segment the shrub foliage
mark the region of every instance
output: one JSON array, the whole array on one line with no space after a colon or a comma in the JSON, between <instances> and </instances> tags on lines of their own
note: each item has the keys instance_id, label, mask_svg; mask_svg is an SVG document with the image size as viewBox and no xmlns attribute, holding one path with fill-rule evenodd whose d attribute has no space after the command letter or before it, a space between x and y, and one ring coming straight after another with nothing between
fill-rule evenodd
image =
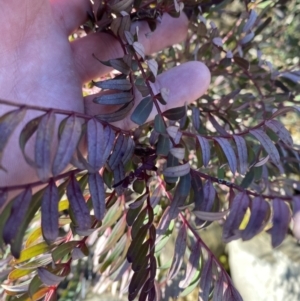
<instances>
[{"instance_id":1,"label":"shrub foliage","mask_svg":"<svg viewBox=\"0 0 300 301\"><path fill-rule=\"evenodd\" d=\"M8 266L7 284L2 286L9 300L56 300L58 292L61 300L76 300L82 271L92 271L101 276L97 285L104 289L117 282L119 290L128 294L128 300L159 300L173 280L178 281L177 296L185 296L198 287L199 300L242 300L226 271L201 238L201 230L217 220L223 225L223 240L227 242L239 238L247 241L265 229L269 229L273 247L280 245L289 229L291 219L300 209L300 198L294 195L294 189L299 187L299 151L284 123L300 111L297 106L300 75L291 62L276 56L273 63L267 60L276 41L280 45L293 36L279 35L273 30L283 28L284 20L293 14L284 1L233 1L122 0L100 2L83 28L87 32L104 31L118 38L124 51L123 57L94 63L108 65L117 71L105 79L91 83L96 87L113 92L94 99L94 103L110 105L117 108L106 114L93 116L58 110L37 107L0 100L0 104L10 104L13 110L0 117L0 156L10 136L29 110L39 111L41 115L25 124L19 138L19 145L28 164L35 168L40 181L23 185L0 187L0 242L3 260ZM214 77L208 93L191 104L161 112L161 108L169 101L167 88L155 95L151 85L162 71L188 60L204 61ZM135 20L146 20L153 32L164 13L177 18L184 11L189 17L191 23L186 43L173 46L152 57L146 56L136 30L130 30ZM137 126L136 130L126 131L109 124L128 115ZM174 252L166 261L164 249L172 234L176 236ZM36 138L34 154L25 153L26 144L34 134ZM141 93L144 98L132 112L136 93ZM154 121L145 124L153 107L158 111ZM51 143L55 134L59 140L55 153L51 153ZM12 200L7 200L7 194L14 189L21 192ZM57 130L54 124L58 113L65 116ZM87 142L87 154L81 152L79 145L85 138ZM33 189L42 184L44 188L33 194ZM291 1L293 6L297 12L297 1ZM10 167L1 162L2 169ZM240 227L245 218L248 223ZM92 269L87 266L92 261Z\"/></svg>"}]
</instances>

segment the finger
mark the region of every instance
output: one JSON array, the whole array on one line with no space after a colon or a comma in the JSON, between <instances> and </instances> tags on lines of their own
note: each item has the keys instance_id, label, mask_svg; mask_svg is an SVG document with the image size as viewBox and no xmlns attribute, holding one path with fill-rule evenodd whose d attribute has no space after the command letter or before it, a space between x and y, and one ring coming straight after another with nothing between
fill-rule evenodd
<instances>
[{"instance_id":1,"label":"finger","mask_svg":"<svg viewBox=\"0 0 300 301\"><path fill-rule=\"evenodd\" d=\"M97 33L95 34L91 34L81 39L76 40L71 43L77 68L83 82L86 82L96 78L102 76L111 70L110 68L105 66L96 60L93 56L93 54L99 59L104 61L109 59L122 57L124 54L119 42L113 36L103 33ZM146 54L150 54L158 51L166 47L174 44L180 42L185 39L187 32L188 21L185 15L183 14L177 19L173 18L166 14L162 18L161 24L158 24L157 28L149 38L144 35L150 32L147 22L140 22L136 23L139 27L139 41L144 45Z\"/></svg>"},{"instance_id":2,"label":"finger","mask_svg":"<svg viewBox=\"0 0 300 301\"><path fill-rule=\"evenodd\" d=\"M209 86L211 77L210 72L206 66L202 63L193 61L195 62L189 62L173 68L159 75L156 80L155 85L153 88L154 93L158 93L162 87L170 90L167 104L165 106L160 105L162 112L172 108L181 106L187 103L189 104L197 99L205 93ZM93 103L94 97L99 95L90 95L85 98L85 110L87 114L92 115L107 113L117 109L110 106L103 106ZM125 119L117 122L113 123L117 127L128 130L138 126L130 120L131 114L142 98L141 94L137 91L135 91L136 98L135 101L135 106ZM153 120L157 112L155 106L146 122Z\"/></svg>"},{"instance_id":3,"label":"finger","mask_svg":"<svg viewBox=\"0 0 300 301\"><path fill-rule=\"evenodd\" d=\"M91 2L88 0L50 0L55 17L57 17L59 24L60 22L65 30L66 35L69 35L77 29L78 27L86 22L88 18L88 12L92 12Z\"/></svg>"}]
</instances>

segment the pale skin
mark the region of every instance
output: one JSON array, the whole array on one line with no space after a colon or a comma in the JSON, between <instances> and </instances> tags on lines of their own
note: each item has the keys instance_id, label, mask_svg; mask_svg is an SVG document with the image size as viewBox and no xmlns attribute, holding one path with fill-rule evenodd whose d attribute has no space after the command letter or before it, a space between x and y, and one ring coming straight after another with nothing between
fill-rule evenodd
<instances>
[{"instance_id":1,"label":"pale skin","mask_svg":"<svg viewBox=\"0 0 300 301\"><path fill-rule=\"evenodd\" d=\"M72 43L68 42L68 36L86 21L86 12L91 10L89 0L0 0L0 24L1 32L0 55L0 98L16 103L55 108L94 115L106 112L108 108L97 106L92 102L93 96L82 98L82 85L89 80L105 75L110 69L96 61L92 54L102 60L121 57L123 53L118 41L111 36L103 33L91 34ZM165 110L182 105L186 102L190 104L206 92L210 82L210 73L206 66L199 62L190 62L167 71L158 77L155 89L168 88L170 92L168 104L161 109ZM18 127L11 138L3 154L2 162L9 172L0 171L0 187L29 183L37 181L36 173L23 159L18 143L18 136L22 127L33 117L41 114L41 112L28 111L24 120ZM165 14L157 30L149 39L144 35L149 32L148 25L144 23L138 23L140 29L139 38L148 55L175 43L182 41L186 37L188 21L183 13L179 19L173 19ZM127 118L113 124L123 129L132 129L135 125L130 121L130 113ZM0 116L14 108L0 103ZM136 106L141 99L141 95L137 93L135 101ZM154 109L149 119L154 118L156 113ZM32 149L32 142L28 149L29 153Z\"/></svg>"}]
</instances>

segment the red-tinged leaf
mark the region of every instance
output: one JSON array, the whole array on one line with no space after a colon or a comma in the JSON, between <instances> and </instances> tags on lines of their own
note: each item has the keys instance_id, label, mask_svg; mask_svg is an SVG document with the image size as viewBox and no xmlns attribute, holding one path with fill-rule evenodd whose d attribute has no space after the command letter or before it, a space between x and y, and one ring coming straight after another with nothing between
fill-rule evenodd
<instances>
[{"instance_id":1,"label":"red-tinged leaf","mask_svg":"<svg viewBox=\"0 0 300 301\"><path fill-rule=\"evenodd\" d=\"M17 126L21 121L24 118L26 111L25 109L18 109L9 112L0 117L0 134L1 132L0 139L0 169L2 169L6 170L1 164L3 152L6 145L9 140L10 137Z\"/></svg>"},{"instance_id":2,"label":"red-tinged leaf","mask_svg":"<svg viewBox=\"0 0 300 301\"><path fill-rule=\"evenodd\" d=\"M270 230L270 232L272 240L272 244L273 248L274 248L280 245L284 239L287 233L291 217L290 210L288 206L283 200L275 198L272 202L273 213L272 220L273 227Z\"/></svg>"},{"instance_id":3,"label":"red-tinged leaf","mask_svg":"<svg viewBox=\"0 0 300 301\"><path fill-rule=\"evenodd\" d=\"M196 171L192 170L191 171L191 186L193 190L194 193L193 202L195 205L195 210L201 210L201 205L204 200L204 196L202 180L198 173Z\"/></svg>"},{"instance_id":4,"label":"red-tinged leaf","mask_svg":"<svg viewBox=\"0 0 300 301\"><path fill-rule=\"evenodd\" d=\"M73 115L62 121L60 126L62 131L59 140L58 148L53 162L52 171L53 175L55 176L61 173L67 166L70 162L75 151L81 136L82 124L81 120Z\"/></svg>"},{"instance_id":5,"label":"red-tinged leaf","mask_svg":"<svg viewBox=\"0 0 300 301\"><path fill-rule=\"evenodd\" d=\"M28 122L22 130L19 137L19 145L25 160L27 163L28 164L33 167L36 167L36 163L25 153L25 148L28 141L31 137L36 131L40 122L41 116L38 117Z\"/></svg>"},{"instance_id":6,"label":"red-tinged leaf","mask_svg":"<svg viewBox=\"0 0 300 301\"><path fill-rule=\"evenodd\" d=\"M191 282L195 274L200 268L201 250L201 246L199 242L197 240L191 250L191 252L187 265L185 277L181 282L180 280L179 287L181 288L185 288L190 285Z\"/></svg>"},{"instance_id":7,"label":"red-tinged leaf","mask_svg":"<svg viewBox=\"0 0 300 301\"><path fill-rule=\"evenodd\" d=\"M122 160L127 148L127 136L126 138L123 134L119 134L116 141L113 151L108 161L108 164L112 171L113 170L119 165L119 164Z\"/></svg>"},{"instance_id":8,"label":"red-tinged leaf","mask_svg":"<svg viewBox=\"0 0 300 301\"><path fill-rule=\"evenodd\" d=\"M180 107L174 108L168 110L163 113L163 116L170 120L178 120L182 118L186 113L186 107L184 106Z\"/></svg>"},{"instance_id":9,"label":"red-tinged leaf","mask_svg":"<svg viewBox=\"0 0 300 301\"><path fill-rule=\"evenodd\" d=\"M244 192L239 192L234 198L230 207L230 212L223 226L223 239L226 243L232 241L230 240L234 239L237 232L246 212L249 206L250 202L249 196Z\"/></svg>"},{"instance_id":10,"label":"red-tinged leaf","mask_svg":"<svg viewBox=\"0 0 300 301\"><path fill-rule=\"evenodd\" d=\"M101 114L95 115L95 118L106 122L115 122L124 119L128 114L130 112L134 105L134 101L131 101L131 102L124 104L122 107L115 111L110 113Z\"/></svg>"},{"instance_id":11,"label":"red-tinged leaf","mask_svg":"<svg viewBox=\"0 0 300 301\"><path fill-rule=\"evenodd\" d=\"M106 162L103 160L103 156L105 145L104 141L105 136L104 133L104 129L101 123L93 119L90 119L87 124L87 133L88 155L88 162L94 169L96 173L104 164Z\"/></svg>"},{"instance_id":12,"label":"red-tinged leaf","mask_svg":"<svg viewBox=\"0 0 300 301\"><path fill-rule=\"evenodd\" d=\"M210 159L210 147L209 143L207 139L198 135L197 138L201 147L202 154L202 158L203 164L206 168L208 164Z\"/></svg>"},{"instance_id":13,"label":"red-tinged leaf","mask_svg":"<svg viewBox=\"0 0 300 301\"><path fill-rule=\"evenodd\" d=\"M153 106L153 102L151 97L146 97L140 102L134 110L131 116L131 120L135 123L139 125L140 125L144 124L147 120L152 110Z\"/></svg>"},{"instance_id":14,"label":"red-tinged leaf","mask_svg":"<svg viewBox=\"0 0 300 301\"><path fill-rule=\"evenodd\" d=\"M226 216L228 212L228 210L224 210L226 211L219 212L215 212L197 211L193 211L193 214L198 218L205 221L216 221L221 219L224 218L225 214Z\"/></svg>"},{"instance_id":15,"label":"red-tinged leaf","mask_svg":"<svg viewBox=\"0 0 300 301\"><path fill-rule=\"evenodd\" d=\"M234 56L233 59L235 63L243 69L248 70L249 70L250 66L249 60L248 62L247 60L243 58L238 56Z\"/></svg>"},{"instance_id":16,"label":"red-tinged leaf","mask_svg":"<svg viewBox=\"0 0 300 301\"><path fill-rule=\"evenodd\" d=\"M103 105L122 105L127 103L133 100L133 94L130 92L114 92L116 93L105 94L94 98L93 101L95 103Z\"/></svg>"},{"instance_id":17,"label":"red-tinged leaf","mask_svg":"<svg viewBox=\"0 0 300 301\"><path fill-rule=\"evenodd\" d=\"M259 167L265 165L269 160L270 156L268 154L265 158L261 158L258 162L253 165L253 167Z\"/></svg>"},{"instance_id":18,"label":"red-tinged leaf","mask_svg":"<svg viewBox=\"0 0 300 301\"><path fill-rule=\"evenodd\" d=\"M37 129L35 147L35 159L37 174L41 181L46 182L51 175L51 153L55 124L55 114L52 112L44 114L40 121Z\"/></svg>"},{"instance_id":19,"label":"red-tinged leaf","mask_svg":"<svg viewBox=\"0 0 300 301\"><path fill-rule=\"evenodd\" d=\"M80 230L86 230L90 229L91 225L91 221L89 209L86 203L84 198L80 187L79 184L76 179L75 176L72 176L67 187L67 196L73 213L76 220L77 225Z\"/></svg>"},{"instance_id":20,"label":"red-tinged leaf","mask_svg":"<svg viewBox=\"0 0 300 301\"><path fill-rule=\"evenodd\" d=\"M164 176L167 177L181 177L187 175L190 171L190 167L189 163L187 163L180 165L176 166L168 167L163 171Z\"/></svg>"},{"instance_id":21,"label":"red-tinged leaf","mask_svg":"<svg viewBox=\"0 0 300 301\"><path fill-rule=\"evenodd\" d=\"M258 140L269 155L274 164L278 167L281 165L280 158L277 148L274 145L272 141L267 135L266 133L259 129L254 129L256 130L250 130L250 133Z\"/></svg>"},{"instance_id":22,"label":"red-tinged leaf","mask_svg":"<svg viewBox=\"0 0 300 301\"><path fill-rule=\"evenodd\" d=\"M93 174L89 174L88 179L88 183L93 205L95 217L98 219L96 220L102 220L104 216L105 212L105 192L104 183L102 178L99 173L95 173Z\"/></svg>"},{"instance_id":23,"label":"red-tinged leaf","mask_svg":"<svg viewBox=\"0 0 300 301\"><path fill-rule=\"evenodd\" d=\"M209 114L209 120L218 133L223 136L229 136L229 135L225 129L224 130L224 126L221 126L213 116Z\"/></svg>"},{"instance_id":24,"label":"red-tinged leaf","mask_svg":"<svg viewBox=\"0 0 300 301\"><path fill-rule=\"evenodd\" d=\"M234 286L230 283L227 288L225 292L223 297L223 301L243 301L242 297L241 296L238 291L234 288Z\"/></svg>"},{"instance_id":25,"label":"red-tinged leaf","mask_svg":"<svg viewBox=\"0 0 300 301\"><path fill-rule=\"evenodd\" d=\"M248 156L247 147L245 140L243 137L235 135L233 135L234 140L236 144L239 162L238 166L239 168L239 173L243 175L246 173L247 169Z\"/></svg>"},{"instance_id":26,"label":"red-tinged leaf","mask_svg":"<svg viewBox=\"0 0 300 301\"><path fill-rule=\"evenodd\" d=\"M59 216L58 209L59 195L58 190L53 180L51 180L45 190L42 200L41 210L42 216L41 221L43 237L49 243L54 242L58 236L58 222Z\"/></svg>"},{"instance_id":27,"label":"red-tinged leaf","mask_svg":"<svg viewBox=\"0 0 300 301\"><path fill-rule=\"evenodd\" d=\"M185 253L186 248L187 232L186 226L183 224L178 233L175 243L174 254L171 266L169 270L168 276L168 280L170 280L174 278L178 273L181 267Z\"/></svg>"},{"instance_id":28,"label":"red-tinged leaf","mask_svg":"<svg viewBox=\"0 0 300 301\"><path fill-rule=\"evenodd\" d=\"M248 240L250 239L260 232L264 227L266 222L266 218L267 218L269 214L270 208L269 204L261 197L257 197L252 200L251 211L251 215L248 223L246 227L242 232L241 230L241 236L243 240Z\"/></svg>"},{"instance_id":29,"label":"red-tinged leaf","mask_svg":"<svg viewBox=\"0 0 300 301\"><path fill-rule=\"evenodd\" d=\"M282 141L284 143L288 146L291 147L293 147L293 140L289 131L285 128L283 124L276 120L270 120L265 123L267 127L271 129Z\"/></svg>"},{"instance_id":30,"label":"red-tinged leaf","mask_svg":"<svg viewBox=\"0 0 300 301\"><path fill-rule=\"evenodd\" d=\"M204 266L202 270L200 282L200 288L198 301L207 301L209 300L210 290L212 283L212 269L213 261L211 256L210 255Z\"/></svg>"},{"instance_id":31,"label":"red-tinged leaf","mask_svg":"<svg viewBox=\"0 0 300 301\"><path fill-rule=\"evenodd\" d=\"M215 284L214 288L213 297L212 301L219 301L223 300L222 297L223 299L224 285L223 274L222 271L219 275L218 279Z\"/></svg>"},{"instance_id":32,"label":"red-tinged leaf","mask_svg":"<svg viewBox=\"0 0 300 301\"><path fill-rule=\"evenodd\" d=\"M237 161L236 156L232 147L227 139L219 137L217 137L213 139L218 142L218 143L222 149L227 159L230 169L234 175L237 169Z\"/></svg>"},{"instance_id":33,"label":"red-tinged leaf","mask_svg":"<svg viewBox=\"0 0 300 301\"><path fill-rule=\"evenodd\" d=\"M38 268L38 275L42 282L47 286L52 286L57 285L64 280L65 277L60 276L53 274L46 269L44 268Z\"/></svg>"},{"instance_id":34,"label":"red-tinged leaf","mask_svg":"<svg viewBox=\"0 0 300 301\"><path fill-rule=\"evenodd\" d=\"M12 201L13 203L11 210L10 215L4 226L3 233L3 238L6 244L10 244L14 243L14 240L17 234L28 209L32 198L32 193L30 188L27 188L27 189L23 191ZM12 254L16 257L19 257L19 254Z\"/></svg>"},{"instance_id":35,"label":"red-tinged leaf","mask_svg":"<svg viewBox=\"0 0 300 301\"><path fill-rule=\"evenodd\" d=\"M127 91L131 89L132 87L132 85L129 80L125 79L110 79L108 80L96 82L93 82L94 85L100 88L105 89L118 90L123 91Z\"/></svg>"}]
</instances>

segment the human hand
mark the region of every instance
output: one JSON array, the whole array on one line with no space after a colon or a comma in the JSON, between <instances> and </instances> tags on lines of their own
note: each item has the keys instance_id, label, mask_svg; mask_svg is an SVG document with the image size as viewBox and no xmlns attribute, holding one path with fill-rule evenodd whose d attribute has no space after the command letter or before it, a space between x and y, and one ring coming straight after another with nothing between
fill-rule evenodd
<instances>
[{"instance_id":1,"label":"human hand","mask_svg":"<svg viewBox=\"0 0 300 301\"><path fill-rule=\"evenodd\" d=\"M86 21L87 13L91 8L89 0L38 0L10 1L0 0L1 5L0 18L0 23L2 30L2 42L0 46L0 98L23 104L55 108L95 115L105 112L108 108L95 105L91 96L82 99L82 84L90 80L104 75L110 70L96 61L92 54L102 60L121 57L123 53L118 41L111 36L104 33L94 33L70 43L67 37L82 24ZM190 103L202 95L206 90L210 81L210 73L204 65L198 62L191 62L166 72L157 78L157 84L170 90L169 101L163 110L182 105L186 102ZM0 186L32 182L37 179L34 169L26 164L19 149L18 140L20 131L26 122L38 114L29 110L25 119L15 132L5 149L2 160L9 169L7 173L0 171ZM187 18L183 14L176 20L167 15L163 16L162 22L150 38L144 36L149 31L147 23L140 23L140 42L144 45L146 54L157 51L184 39L187 31ZM114 124L127 129L133 126L129 113L127 118ZM13 107L0 105L0 116ZM141 99L138 94L135 100L136 106ZM153 111L150 117L154 117L157 112Z\"/></svg>"}]
</instances>

